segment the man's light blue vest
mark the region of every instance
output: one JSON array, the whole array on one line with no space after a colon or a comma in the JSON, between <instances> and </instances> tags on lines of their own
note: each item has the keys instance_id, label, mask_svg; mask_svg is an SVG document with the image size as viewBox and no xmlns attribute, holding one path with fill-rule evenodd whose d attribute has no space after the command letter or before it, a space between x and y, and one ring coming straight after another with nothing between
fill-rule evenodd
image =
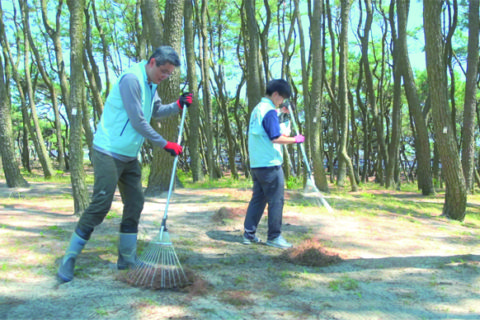
<instances>
[{"instance_id":1,"label":"man's light blue vest","mask_svg":"<svg viewBox=\"0 0 480 320\"><path fill-rule=\"evenodd\" d=\"M139 134L131 125L122 100L119 87L119 83L125 74L133 74L138 78L141 91L141 99L143 115L146 121L150 122L152 116L153 100L157 85L152 83L150 88L145 68L147 61L141 61L133 66L121 75L109 94L104 107L103 113L100 120L93 140L93 144L107 151L130 157L137 157L145 138Z\"/></svg>"},{"instance_id":2,"label":"man's light blue vest","mask_svg":"<svg viewBox=\"0 0 480 320\"><path fill-rule=\"evenodd\" d=\"M249 125L248 141L248 145L250 161L250 167L253 168L280 166L283 162L283 155L281 145L272 142L265 131L262 124L264 117L268 112L275 109L275 107L270 99L266 98L262 98L261 102L256 106L252 112Z\"/></svg>"}]
</instances>

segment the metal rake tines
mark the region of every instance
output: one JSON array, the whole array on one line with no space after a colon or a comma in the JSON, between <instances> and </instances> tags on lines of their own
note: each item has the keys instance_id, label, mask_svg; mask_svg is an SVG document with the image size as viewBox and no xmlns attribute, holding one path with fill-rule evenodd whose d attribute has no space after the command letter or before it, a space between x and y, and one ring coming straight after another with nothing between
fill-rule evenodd
<instances>
[{"instance_id":1,"label":"metal rake tines","mask_svg":"<svg viewBox=\"0 0 480 320\"><path fill-rule=\"evenodd\" d=\"M145 250L134 269L129 272L128 277L133 285L155 289L177 288L184 287L188 281L186 275L175 251L171 243L152 242Z\"/></svg>"}]
</instances>

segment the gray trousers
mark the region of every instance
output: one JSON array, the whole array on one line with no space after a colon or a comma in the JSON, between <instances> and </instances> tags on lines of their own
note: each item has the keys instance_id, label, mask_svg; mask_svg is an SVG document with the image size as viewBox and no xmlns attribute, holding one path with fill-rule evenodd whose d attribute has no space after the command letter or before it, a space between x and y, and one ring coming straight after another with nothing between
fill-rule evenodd
<instances>
[{"instance_id":1,"label":"gray trousers","mask_svg":"<svg viewBox=\"0 0 480 320\"><path fill-rule=\"evenodd\" d=\"M123 204L123 212L122 221L120 227L120 232L131 233L137 233L141 213L144 205L144 198L141 179L141 169L138 160L134 160L129 162L123 162L110 156L94 150L92 159L94 171L94 183L92 199L90 204L86 209L78 222L76 230L85 238L89 237L95 227L102 223L110 209L117 185L118 185Z\"/></svg>"},{"instance_id":2,"label":"gray trousers","mask_svg":"<svg viewBox=\"0 0 480 320\"><path fill-rule=\"evenodd\" d=\"M247 211L244 223L244 236L248 239L253 239L257 230L258 225L261 219L267 204L268 204L268 240L272 240L278 237L281 233L282 220L284 200L284 175L281 165L276 167L256 168L251 169L253 184L253 193Z\"/></svg>"}]
</instances>

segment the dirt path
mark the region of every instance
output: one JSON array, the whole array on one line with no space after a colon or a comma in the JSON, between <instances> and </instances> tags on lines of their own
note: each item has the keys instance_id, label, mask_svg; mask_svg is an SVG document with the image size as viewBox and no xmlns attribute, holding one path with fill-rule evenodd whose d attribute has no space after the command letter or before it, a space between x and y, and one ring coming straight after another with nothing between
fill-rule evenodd
<instances>
[{"instance_id":1,"label":"dirt path","mask_svg":"<svg viewBox=\"0 0 480 320\"><path fill-rule=\"evenodd\" d=\"M0 319L270 319L480 319L480 231L477 224L461 224L448 221L433 214L426 216L420 208L422 199L416 195L397 193L392 196L392 205L380 208L362 195L327 199L336 211L331 215L323 208L303 206L298 202L296 193L289 192L284 217L284 236L297 246L312 238L344 260L340 263L324 267L301 266L278 259L283 251L262 245L245 246L240 243L244 214L250 194L250 190L222 189L196 191L184 189L174 192L169 211L169 226L172 240L183 266L194 273L198 280L195 286L181 291L163 290L153 291L130 286L118 280L119 274L108 267L116 258L116 237L121 209L118 195L108 219L98 227L78 260L75 280L66 284L59 284L55 277L58 260L62 256L77 219L71 215L72 203L69 186L34 183L30 189L10 190L0 180ZM142 242L156 235L164 208L165 197L147 200L142 221ZM412 202L412 211L396 213L395 203L400 197ZM366 214L352 214L350 210L355 206L366 207ZM258 235L265 239L266 222L263 218ZM219 220L218 209L227 208L228 215ZM471 211L478 213L478 206Z\"/></svg>"}]
</instances>

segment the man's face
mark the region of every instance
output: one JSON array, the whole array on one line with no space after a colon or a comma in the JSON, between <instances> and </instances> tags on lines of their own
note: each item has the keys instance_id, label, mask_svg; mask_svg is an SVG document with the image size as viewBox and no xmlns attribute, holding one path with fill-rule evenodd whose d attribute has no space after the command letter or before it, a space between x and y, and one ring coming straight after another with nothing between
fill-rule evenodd
<instances>
[{"instance_id":1,"label":"man's face","mask_svg":"<svg viewBox=\"0 0 480 320\"><path fill-rule=\"evenodd\" d=\"M175 68L175 66L169 63L166 63L157 67L155 60L151 59L147 65L146 67L148 80L154 84L158 84L162 81L166 79L174 72Z\"/></svg>"},{"instance_id":2,"label":"man's face","mask_svg":"<svg viewBox=\"0 0 480 320\"><path fill-rule=\"evenodd\" d=\"M272 95L271 98L272 101L275 106L278 107L284 102L285 98L281 96L278 92L275 91Z\"/></svg>"}]
</instances>

